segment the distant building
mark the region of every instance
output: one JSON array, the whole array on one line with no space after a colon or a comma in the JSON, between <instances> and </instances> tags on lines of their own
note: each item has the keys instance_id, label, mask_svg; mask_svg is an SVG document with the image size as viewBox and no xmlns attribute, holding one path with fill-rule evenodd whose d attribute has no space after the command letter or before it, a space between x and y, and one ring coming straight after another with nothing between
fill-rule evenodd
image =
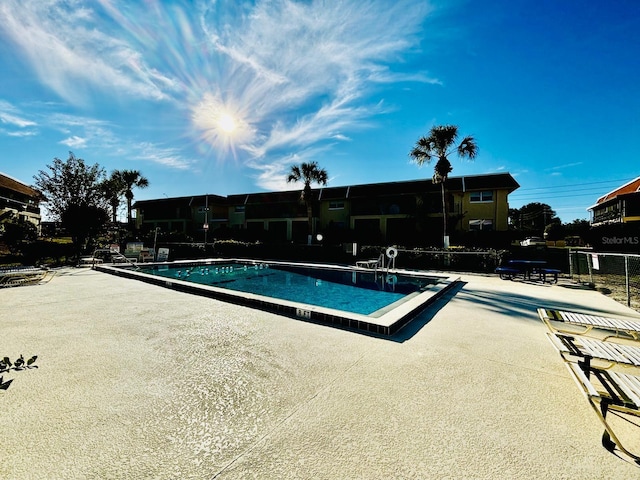
<instances>
[{"instance_id":1,"label":"distant building","mask_svg":"<svg viewBox=\"0 0 640 480\"><path fill-rule=\"evenodd\" d=\"M41 217L39 204L42 199L42 193L25 184L4 174L0 173L0 219L4 219L11 217L28 221L34 224L40 234L41 222Z\"/></svg>"},{"instance_id":2,"label":"distant building","mask_svg":"<svg viewBox=\"0 0 640 480\"><path fill-rule=\"evenodd\" d=\"M336 239L356 238L373 242L396 243L423 243L442 239L442 201L440 185L433 184L431 180L416 180L313 189L313 230ZM307 207L300 200L300 189L290 191L238 194L225 197L213 195L138 201L134 204L138 228L149 230L159 227L166 231L178 231L202 237L205 223L214 238L219 229L267 238L273 241L291 241L306 244L308 225ZM446 185L446 208L449 232L467 233L508 231L508 195L520 186L511 175L507 173L448 178Z\"/></svg>"},{"instance_id":3,"label":"distant building","mask_svg":"<svg viewBox=\"0 0 640 480\"><path fill-rule=\"evenodd\" d=\"M640 177L629 182L599 198L594 206L589 207L591 227L591 243L594 248L601 251L622 251L632 253L640 253Z\"/></svg>"},{"instance_id":4,"label":"distant building","mask_svg":"<svg viewBox=\"0 0 640 480\"><path fill-rule=\"evenodd\" d=\"M593 227L610 224L636 222L640 222L640 176L630 182L614 190L599 198L594 206L589 207L591 222Z\"/></svg>"}]
</instances>

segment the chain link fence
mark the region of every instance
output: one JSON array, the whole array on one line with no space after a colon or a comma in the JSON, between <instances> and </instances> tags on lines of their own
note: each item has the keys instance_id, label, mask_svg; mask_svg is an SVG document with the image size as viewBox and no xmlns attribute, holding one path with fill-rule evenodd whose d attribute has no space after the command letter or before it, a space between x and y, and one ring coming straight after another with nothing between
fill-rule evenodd
<instances>
[{"instance_id":1,"label":"chain link fence","mask_svg":"<svg viewBox=\"0 0 640 480\"><path fill-rule=\"evenodd\" d=\"M493 273L496 267L500 265L506 251L488 249L478 250L471 249L459 250L452 249L448 250L430 249L407 249L399 247L395 248L397 255L393 261L394 268L407 269L452 271L487 273ZM373 259L378 258L380 254L385 255L385 262L391 260L386 257L385 249L379 246L362 246L359 252L358 259Z\"/></svg>"},{"instance_id":2,"label":"chain link fence","mask_svg":"<svg viewBox=\"0 0 640 480\"><path fill-rule=\"evenodd\" d=\"M600 253L580 251L571 251L569 255L571 278L579 282L587 282L592 284L598 289L618 301L627 305L635 310L640 311L640 255L633 254Z\"/></svg>"}]
</instances>

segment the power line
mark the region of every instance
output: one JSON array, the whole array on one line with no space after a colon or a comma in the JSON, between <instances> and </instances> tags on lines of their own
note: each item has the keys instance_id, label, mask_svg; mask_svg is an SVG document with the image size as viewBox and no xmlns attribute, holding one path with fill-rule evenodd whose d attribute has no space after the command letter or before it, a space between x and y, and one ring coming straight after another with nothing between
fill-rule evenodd
<instances>
[{"instance_id":1,"label":"power line","mask_svg":"<svg viewBox=\"0 0 640 480\"><path fill-rule=\"evenodd\" d=\"M546 199L550 198L552 199L557 198L578 197L583 196L581 197L587 196L594 197L594 195L590 193L584 193L583 194L579 194L557 195L547 195L543 194L531 195L527 197L545 198ZM522 197L515 195L511 194L509 197L510 200L518 199ZM599 195L598 198L602 196L603 195ZM563 193L565 192L560 192Z\"/></svg>"},{"instance_id":2,"label":"power line","mask_svg":"<svg viewBox=\"0 0 640 480\"><path fill-rule=\"evenodd\" d=\"M593 191L596 189L592 187L590 188L579 188L577 189L570 186L562 186L560 187L541 187L536 190L549 190L558 191L558 193L562 193L566 191ZM524 193L524 195L528 195L529 196L533 195L537 195L540 193ZM597 189L597 191L601 192L602 190L601 189ZM514 195L518 195L515 192Z\"/></svg>"},{"instance_id":3,"label":"power line","mask_svg":"<svg viewBox=\"0 0 640 480\"><path fill-rule=\"evenodd\" d=\"M556 188L566 188L578 186L591 185L595 185L607 183L615 183L617 186L620 182L624 182L623 184L630 182L634 178L628 179L611 180L595 182L559 185L546 187L521 188L517 190L527 190L525 191L534 190L540 190Z\"/></svg>"},{"instance_id":4,"label":"power line","mask_svg":"<svg viewBox=\"0 0 640 480\"><path fill-rule=\"evenodd\" d=\"M599 198L606 194L599 189L595 189L594 185L613 184L616 186L627 183L632 180L622 179L617 180L610 180L606 181L582 183L561 185L546 187L538 187L526 189L520 189L515 193L511 194L509 198L514 201L526 201L526 199L534 198L555 199L560 198L589 196ZM574 189L578 186L588 186L592 188ZM559 195L569 192L572 194L563 195ZM589 193L576 193L574 192L591 192ZM526 193L521 193L521 190L528 192ZM548 190L548 193L543 192ZM533 191L539 191L538 193Z\"/></svg>"}]
</instances>

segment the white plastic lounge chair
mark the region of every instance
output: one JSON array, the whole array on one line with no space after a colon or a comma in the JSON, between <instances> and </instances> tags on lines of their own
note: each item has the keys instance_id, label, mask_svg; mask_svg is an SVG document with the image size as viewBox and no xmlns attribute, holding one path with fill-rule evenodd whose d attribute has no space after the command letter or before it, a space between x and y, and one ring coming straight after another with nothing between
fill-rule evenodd
<instances>
[{"instance_id":1,"label":"white plastic lounge chair","mask_svg":"<svg viewBox=\"0 0 640 480\"><path fill-rule=\"evenodd\" d=\"M384 268L384 254L382 254L376 259L364 260L360 260L356 261L356 266L362 268L373 269Z\"/></svg>"},{"instance_id":2,"label":"white plastic lounge chair","mask_svg":"<svg viewBox=\"0 0 640 480\"><path fill-rule=\"evenodd\" d=\"M616 415L629 420L628 416L640 417L640 377L580 364L573 362L564 362L574 379L596 413L605 428L602 438L602 445L608 450L613 452L616 446L640 465L640 457L632 453L624 447L607 419L607 414L611 412Z\"/></svg>"},{"instance_id":3,"label":"white plastic lounge chair","mask_svg":"<svg viewBox=\"0 0 640 480\"><path fill-rule=\"evenodd\" d=\"M4 269L0 270L0 287L8 287L24 285L30 285L40 283L46 279L49 275L49 280L54 274L47 269L32 267L18 267L16 268Z\"/></svg>"},{"instance_id":4,"label":"white plastic lounge chair","mask_svg":"<svg viewBox=\"0 0 640 480\"><path fill-rule=\"evenodd\" d=\"M596 362L599 368L608 369L618 367L640 367L640 342L636 345L630 345L604 341L579 335L571 335L549 332L548 337L555 348L566 361L578 361L590 366L592 360Z\"/></svg>"},{"instance_id":5,"label":"white plastic lounge chair","mask_svg":"<svg viewBox=\"0 0 640 480\"><path fill-rule=\"evenodd\" d=\"M629 338L636 340L640 340L640 321L605 317L572 312L539 308L538 314L542 321L548 326L551 331L584 335L589 333L594 329L603 331L608 333L604 338L614 337Z\"/></svg>"}]
</instances>

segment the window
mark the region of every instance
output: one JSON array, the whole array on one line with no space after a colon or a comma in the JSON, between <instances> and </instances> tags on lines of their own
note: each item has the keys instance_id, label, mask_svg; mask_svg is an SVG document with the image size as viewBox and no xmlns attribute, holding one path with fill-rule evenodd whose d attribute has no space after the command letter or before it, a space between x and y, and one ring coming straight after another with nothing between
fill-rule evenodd
<instances>
[{"instance_id":1,"label":"window","mask_svg":"<svg viewBox=\"0 0 640 480\"><path fill-rule=\"evenodd\" d=\"M493 231L493 220L489 219L470 219L469 222L469 230L474 231Z\"/></svg>"},{"instance_id":2,"label":"window","mask_svg":"<svg viewBox=\"0 0 640 480\"><path fill-rule=\"evenodd\" d=\"M245 206L243 205L239 205L241 206L235 206L234 209L235 213L244 213L245 211Z\"/></svg>"},{"instance_id":3,"label":"window","mask_svg":"<svg viewBox=\"0 0 640 480\"><path fill-rule=\"evenodd\" d=\"M331 201L329 204L329 210L340 210L344 209L344 202L342 201Z\"/></svg>"},{"instance_id":4,"label":"window","mask_svg":"<svg viewBox=\"0 0 640 480\"><path fill-rule=\"evenodd\" d=\"M470 192L470 201L475 203L480 202L492 202L493 200L493 191L480 191L476 192Z\"/></svg>"}]
</instances>

